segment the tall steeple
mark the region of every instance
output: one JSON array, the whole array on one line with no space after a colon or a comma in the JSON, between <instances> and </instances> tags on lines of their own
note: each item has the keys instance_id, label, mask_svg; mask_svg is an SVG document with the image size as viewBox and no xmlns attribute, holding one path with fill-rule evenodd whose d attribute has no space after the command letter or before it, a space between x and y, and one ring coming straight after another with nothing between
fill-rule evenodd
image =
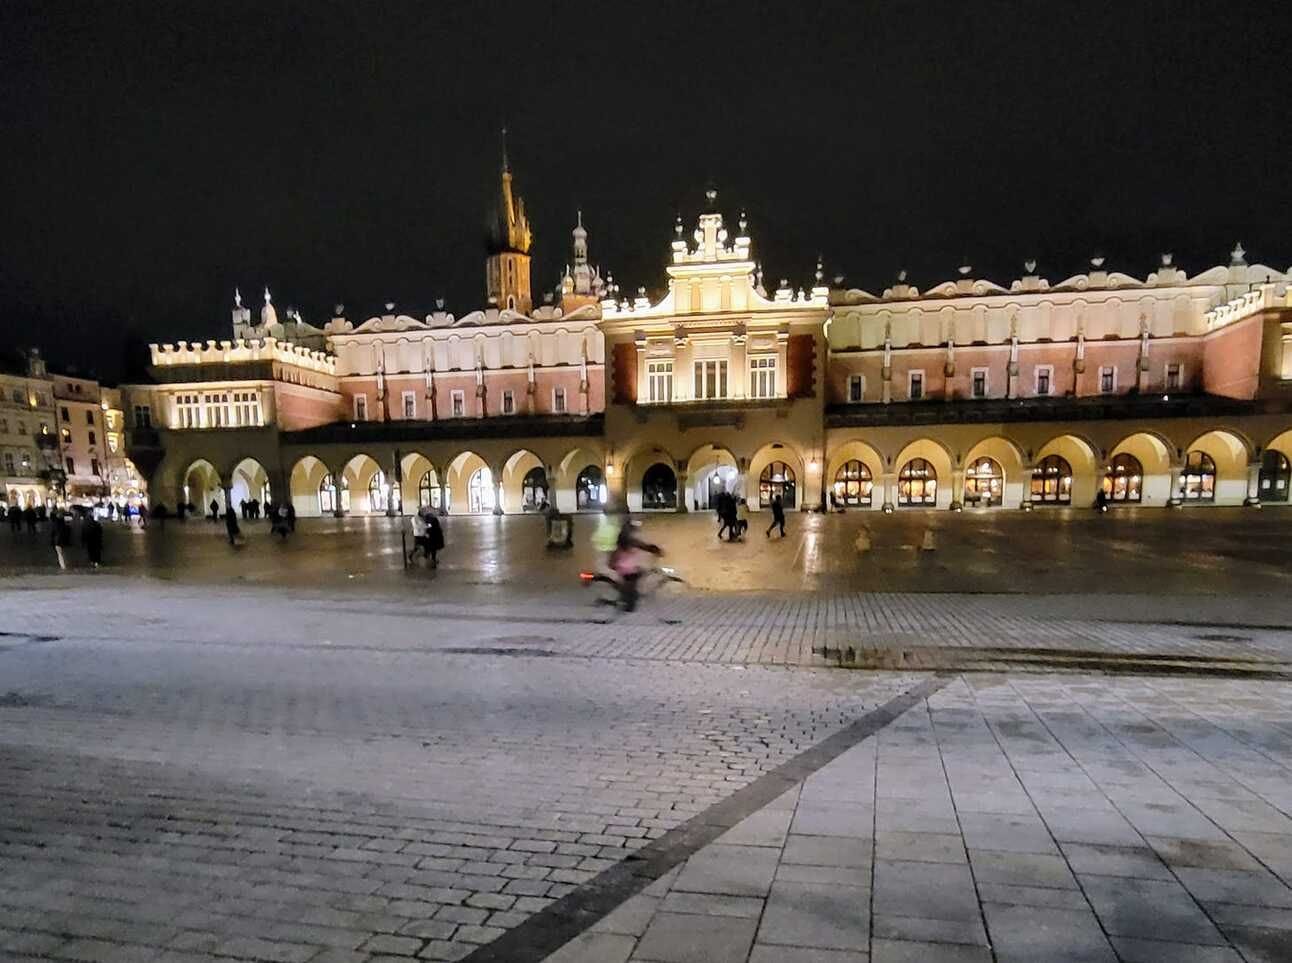
<instances>
[{"instance_id":1,"label":"tall steeple","mask_svg":"<svg viewBox=\"0 0 1292 963\"><path fill-rule=\"evenodd\" d=\"M486 271L486 293L490 300L500 308L513 310L528 315L532 309L532 292L530 278L530 253L532 245L532 234L525 210L523 198L514 192L512 175L506 148L506 128L502 129L502 157L500 193L498 207L490 225Z\"/></svg>"}]
</instances>

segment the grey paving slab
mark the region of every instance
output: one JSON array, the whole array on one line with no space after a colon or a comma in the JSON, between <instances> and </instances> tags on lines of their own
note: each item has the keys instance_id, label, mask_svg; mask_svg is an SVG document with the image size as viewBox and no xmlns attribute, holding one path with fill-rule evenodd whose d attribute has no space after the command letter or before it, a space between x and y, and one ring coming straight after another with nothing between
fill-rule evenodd
<instances>
[{"instance_id":1,"label":"grey paving slab","mask_svg":"<svg viewBox=\"0 0 1292 963\"><path fill-rule=\"evenodd\" d=\"M1093 912L1004 905L987 903L984 907L988 930L999 960L1023 961L1054 960L1113 963L1116 957Z\"/></svg>"},{"instance_id":2,"label":"grey paving slab","mask_svg":"<svg viewBox=\"0 0 1292 963\"><path fill-rule=\"evenodd\" d=\"M770 889L780 853L770 848L730 845L709 846L687 860L673 888L682 891L740 896L765 896Z\"/></svg>"},{"instance_id":3,"label":"grey paving slab","mask_svg":"<svg viewBox=\"0 0 1292 963\"><path fill-rule=\"evenodd\" d=\"M1082 888L1106 931L1111 934L1207 945L1224 945L1225 940L1187 891L1176 881L1102 877L1081 877Z\"/></svg>"},{"instance_id":4,"label":"grey paving slab","mask_svg":"<svg viewBox=\"0 0 1292 963\"><path fill-rule=\"evenodd\" d=\"M866 951L869 945L870 923L869 901L863 891L833 885L775 882L766 903L757 934L758 943L859 951Z\"/></svg>"},{"instance_id":5,"label":"grey paving slab","mask_svg":"<svg viewBox=\"0 0 1292 963\"><path fill-rule=\"evenodd\" d=\"M968 866L880 860L875 864L873 909L876 914L909 916L926 919L954 920L974 920L980 916L973 880Z\"/></svg>"},{"instance_id":6,"label":"grey paving slab","mask_svg":"<svg viewBox=\"0 0 1292 963\"><path fill-rule=\"evenodd\" d=\"M652 921L634 952L632 959L657 963L745 963L751 949L757 921L744 919L660 913Z\"/></svg>"},{"instance_id":7,"label":"grey paving slab","mask_svg":"<svg viewBox=\"0 0 1292 963\"><path fill-rule=\"evenodd\" d=\"M979 883L994 883L1021 886L1076 889L1077 885L1066 860L1062 856L1032 853L994 852L970 849L969 855L974 877Z\"/></svg>"},{"instance_id":8,"label":"grey paving slab","mask_svg":"<svg viewBox=\"0 0 1292 963\"><path fill-rule=\"evenodd\" d=\"M1131 938L1114 936L1111 941L1120 959L1125 963L1242 963L1243 957L1233 948Z\"/></svg>"},{"instance_id":9,"label":"grey paving slab","mask_svg":"<svg viewBox=\"0 0 1292 963\"><path fill-rule=\"evenodd\" d=\"M868 867L873 857L873 846L870 840L844 837L791 835L787 838L781 857L781 862L786 863L836 867L861 868Z\"/></svg>"},{"instance_id":10,"label":"grey paving slab","mask_svg":"<svg viewBox=\"0 0 1292 963\"><path fill-rule=\"evenodd\" d=\"M933 943L877 939L872 943L871 963L992 963L992 952L986 948Z\"/></svg>"},{"instance_id":11,"label":"grey paving slab","mask_svg":"<svg viewBox=\"0 0 1292 963\"><path fill-rule=\"evenodd\" d=\"M868 963L869 954L865 952L831 950L818 948L796 947L777 945L761 945L755 944L749 959L749 963Z\"/></svg>"}]
</instances>

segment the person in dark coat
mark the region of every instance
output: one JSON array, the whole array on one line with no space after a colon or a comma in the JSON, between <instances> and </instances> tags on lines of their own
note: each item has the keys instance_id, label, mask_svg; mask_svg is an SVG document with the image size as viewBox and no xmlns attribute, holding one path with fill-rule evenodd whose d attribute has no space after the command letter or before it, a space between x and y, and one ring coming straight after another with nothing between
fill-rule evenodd
<instances>
[{"instance_id":1,"label":"person in dark coat","mask_svg":"<svg viewBox=\"0 0 1292 963\"><path fill-rule=\"evenodd\" d=\"M443 530L438 517L431 511L425 513L426 530L424 546L425 550L429 556L432 567L437 567L437 553L445 547L445 540Z\"/></svg>"},{"instance_id":2,"label":"person in dark coat","mask_svg":"<svg viewBox=\"0 0 1292 963\"><path fill-rule=\"evenodd\" d=\"M738 517L739 513L737 499L733 493L724 493L725 497L723 505L723 523L727 531L728 541L735 541L741 533Z\"/></svg>"},{"instance_id":3,"label":"person in dark coat","mask_svg":"<svg viewBox=\"0 0 1292 963\"><path fill-rule=\"evenodd\" d=\"M224 518L228 540L231 546L236 546L241 538L237 516L231 506L226 510Z\"/></svg>"},{"instance_id":4,"label":"person in dark coat","mask_svg":"<svg viewBox=\"0 0 1292 963\"><path fill-rule=\"evenodd\" d=\"M217 522L219 518L219 505L216 499L213 498L209 504L209 518L212 523Z\"/></svg>"},{"instance_id":5,"label":"person in dark coat","mask_svg":"<svg viewBox=\"0 0 1292 963\"><path fill-rule=\"evenodd\" d=\"M728 530L733 513L727 506L733 497L724 490L717 494L714 505L716 513L720 523L717 533L718 540L722 539L724 532Z\"/></svg>"},{"instance_id":6,"label":"person in dark coat","mask_svg":"<svg viewBox=\"0 0 1292 963\"><path fill-rule=\"evenodd\" d=\"M23 514L22 510L15 504L9 506L7 512L7 516L10 527L13 534L21 533Z\"/></svg>"},{"instance_id":7,"label":"person in dark coat","mask_svg":"<svg viewBox=\"0 0 1292 963\"><path fill-rule=\"evenodd\" d=\"M292 502L287 502L284 509L286 516L287 525L290 532L294 533L296 528L296 511Z\"/></svg>"},{"instance_id":8,"label":"person in dark coat","mask_svg":"<svg viewBox=\"0 0 1292 963\"><path fill-rule=\"evenodd\" d=\"M782 498L779 494L774 496L771 505L772 521L765 533L768 538L773 530L779 527L781 538L785 537L785 515Z\"/></svg>"},{"instance_id":9,"label":"person in dark coat","mask_svg":"<svg viewBox=\"0 0 1292 963\"><path fill-rule=\"evenodd\" d=\"M28 534L35 534L37 527L37 514L35 510L32 506L28 505L23 511L23 517L27 530Z\"/></svg>"},{"instance_id":10,"label":"person in dark coat","mask_svg":"<svg viewBox=\"0 0 1292 963\"><path fill-rule=\"evenodd\" d=\"M66 570L67 566L65 550L71 543L71 529L61 511L56 511L53 516L50 534L51 543L54 548L60 569Z\"/></svg>"},{"instance_id":11,"label":"person in dark coat","mask_svg":"<svg viewBox=\"0 0 1292 963\"><path fill-rule=\"evenodd\" d=\"M102 524L93 513L89 513L83 521L81 540L92 568L98 569L102 563L103 543L104 534Z\"/></svg>"}]
</instances>

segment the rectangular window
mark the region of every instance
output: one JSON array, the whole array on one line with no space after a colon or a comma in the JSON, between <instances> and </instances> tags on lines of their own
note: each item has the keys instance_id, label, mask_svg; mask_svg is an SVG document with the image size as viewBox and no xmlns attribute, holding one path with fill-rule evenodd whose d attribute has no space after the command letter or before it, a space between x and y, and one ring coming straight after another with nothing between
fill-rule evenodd
<instances>
[{"instance_id":1,"label":"rectangular window","mask_svg":"<svg viewBox=\"0 0 1292 963\"><path fill-rule=\"evenodd\" d=\"M7 434L9 429L7 419L0 418L0 434Z\"/></svg>"},{"instance_id":2,"label":"rectangular window","mask_svg":"<svg viewBox=\"0 0 1292 963\"><path fill-rule=\"evenodd\" d=\"M1165 387L1167 391L1177 391L1181 389L1183 376L1182 367L1181 363L1169 363L1166 365L1165 380Z\"/></svg>"},{"instance_id":3,"label":"rectangular window","mask_svg":"<svg viewBox=\"0 0 1292 963\"><path fill-rule=\"evenodd\" d=\"M99 461L95 458L91 458L91 474L96 477L101 475Z\"/></svg>"},{"instance_id":4,"label":"rectangular window","mask_svg":"<svg viewBox=\"0 0 1292 963\"><path fill-rule=\"evenodd\" d=\"M451 411L452 417L459 418L465 416L465 398L463 390L456 389L451 392Z\"/></svg>"},{"instance_id":5,"label":"rectangular window","mask_svg":"<svg viewBox=\"0 0 1292 963\"><path fill-rule=\"evenodd\" d=\"M1037 396L1047 396L1051 395L1053 370L1052 366L1037 366L1035 373L1035 392Z\"/></svg>"},{"instance_id":6,"label":"rectangular window","mask_svg":"<svg viewBox=\"0 0 1292 963\"><path fill-rule=\"evenodd\" d=\"M12 452L4 452L4 459L5 471L7 475L12 475L16 474L15 467L14 457Z\"/></svg>"},{"instance_id":7,"label":"rectangular window","mask_svg":"<svg viewBox=\"0 0 1292 963\"><path fill-rule=\"evenodd\" d=\"M95 424L94 417L94 413L92 409L87 409L85 412L86 420L86 424L92 428Z\"/></svg>"},{"instance_id":8,"label":"rectangular window","mask_svg":"<svg viewBox=\"0 0 1292 963\"><path fill-rule=\"evenodd\" d=\"M66 471L68 475L75 475L75 463L73 457L68 457L66 460Z\"/></svg>"},{"instance_id":9,"label":"rectangular window","mask_svg":"<svg viewBox=\"0 0 1292 963\"><path fill-rule=\"evenodd\" d=\"M355 421L367 421L367 399L366 395L356 395L353 400Z\"/></svg>"},{"instance_id":10,"label":"rectangular window","mask_svg":"<svg viewBox=\"0 0 1292 963\"><path fill-rule=\"evenodd\" d=\"M230 393L226 392L215 392L203 394L203 422L201 427L210 428L222 428L233 425L233 416Z\"/></svg>"},{"instance_id":11,"label":"rectangular window","mask_svg":"<svg viewBox=\"0 0 1292 963\"><path fill-rule=\"evenodd\" d=\"M60 407L60 413L62 421L67 422L71 421L69 409L65 406Z\"/></svg>"},{"instance_id":12,"label":"rectangular window","mask_svg":"<svg viewBox=\"0 0 1292 963\"><path fill-rule=\"evenodd\" d=\"M1112 366L1102 366L1099 371L1099 389L1101 393L1113 393L1116 389L1116 368Z\"/></svg>"},{"instance_id":13,"label":"rectangular window","mask_svg":"<svg viewBox=\"0 0 1292 963\"><path fill-rule=\"evenodd\" d=\"M20 435L26 435L26 424L21 420L17 422L17 433Z\"/></svg>"},{"instance_id":14,"label":"rectangular window","mask_svg":"<svg viewBox=\"0 0 1292 963\"><path fill-rule=\"evenodd\" d=\"M117 433L113 432L109 432L106 437L108 449L110 453L117 453L119 446L119 437Z\"/></svg>"},{"instance_id":15,"label":"rectangular window","mask_svg":"<svg viewBox=\"0 0 1292 963\"><path fill-rule=\"evenodd\" d=\"M672 402L673 378L673 361L649 361L647 365L648 381L648 402L653 403L668 403Z\"/></svg>"},{"instance_id":16,"label":"rectangular window","mask_svg":"<svg viewBox=\"0 0 1292 963\"><path fill-rule=\"evenodd\" d=\"M756 357L750 358L750 398L773 398L777 396L776 380L777 368L777 356Z\"/></svg>"},{"instance_id":17,"label":"rectangular window","mask_svg":"<svg viewBox=\"0 0 1292 963\"><path fill-rule=\"evenodd\" d=\"M264 423L261 414L259 393L254 391L233 392L233 413L236 424L243 427L258 427Z\"/></svg>"},{"instance_id":18,"label":"rectangular window","mask_svg":"<svg viewBox=\"0 0 1292 963\"><path fill-rule=\"evenodd\" d=\"M848 381L848 402L853 404L860 403L864 400L865 382L863 375L850 375Z\"/></svg>"},{"instance_id":19,"label":"rectangular window","mask_svg":"<svg viewBox=\"0 0 1292 963\"><path fill-rule=\"evenodd\" d=\"M202 409L200 396L194 394L177 395L177 428L192 429L202 427Z\"/></svg>"},{"instance_id":20,"label":"rectangular window","mask_svg":"<svg viewBox=\"0 0 1292 963\"><path fill-rule=\"evenodd\" d=\"M711 360L709 361L698 361L694 363L695 400L723 398L727 397L727 362L723 360Z\"/></svg>"},{"instance_id":21,"label":"rectangular window","mask_svg":"<svg viewBox=\"0 0 1292 963\"><path fill-rule=\"evenodd\" d=\"M909 399L915 401L924 399L924 375L923 371L910 371L908 374L908 395Z\"/></svg>"},{"instance_id":22,"label":"rectangular window","mask_svg":"<svg viewBox=\"0 0 1292 963\"><path fill-rule=\"evenodd\" d=\"M89 446L94 446L97 444L96 437L96 433L92 430L87 432L88 438L88 442Z\"/></svg>"},{"instance_id":23,"label":"rectangular window","mask_svg":"<svg viewBox=\"0 0 1292 963\"><path fill-rule=\"evenodd\" d=\"M975 368L971 370L972 397L976 399L983 399L987 397L988 391L987 377L988 375L988 369L984 368Z\"/></svg>"},{"instance_id":24,"label":"rectangular window","mask_svg":"<svg viewBox=\"0 0 1292 963\"><path fill-rule=\"evenodd\" d=\"M149 405L143 405L137 404L133 406L134 422L136 428L151 428L151 410Z\"/></svg>"},{"instance_id":25,"label":"rectangular window","mask_svg":"<svg viewBox=\"0 0 1292 963\"><path fill-rule=\"evenodd\" d=\"M514 392L511 390L504 390L502 396L502 415L513 415L515 412L515 407Z\"/></svg>"},{"instance_id":26,"label":"rectangular window","mask_svg":"<svg viewBox=\"0 0 1292 963\"><path fill-rule=\"evenodd\" d=\"M70 429L64 426L61 430L61 440L63 444L71 444L72 440Z\"/></svg>"},{"instance_id":27,"label":"rectangular window","mask_svg":"<svg viewBox=\"0 0 1292 963\"><path fill-rule=\"evenodd\" d=\"M412 391L404 391L402 394L403 418L411 420L416 418L416 394Z\"/></svg>"},{"instance_id":28,"label":"rectangular window","mask_svg":"<svg viewBox=\"0 0 1292 963\"><path fill-rule=\"evenodd\" d=\"M566 403L566 392L564 387L557 387L553 389L553 411L558 414L563 414L567 412Z\"/></svg>"}]
</instances>

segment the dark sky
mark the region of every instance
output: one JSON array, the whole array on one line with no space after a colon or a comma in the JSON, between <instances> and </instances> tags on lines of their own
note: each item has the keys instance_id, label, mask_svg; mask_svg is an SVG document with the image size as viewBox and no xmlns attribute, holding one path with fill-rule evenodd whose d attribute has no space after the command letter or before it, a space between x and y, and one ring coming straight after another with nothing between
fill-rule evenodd
<instances>
[{"instance_id":1,"label":"dark sky","mask_svg":"<svg viewBox=\"0 0 1292 963\"><path fill-rule=\"evenodd\" d=\"M625 292L661 286L675 212L691 225L710 179L732 218L743 205L769 278L808 283L817 252L851 283L878 290L904 266L921 287L948 278L966 255L979 273L1007 283L1030 255L1053 280L1080 270L1098 249L1114 268L1144 276L1166 249L1190 272L1224 261L1235 240L1280 269L1292 261L1288 181L1292 140L1290 35L1275 2L1015 2L647 3L301 2L111 3L6 0L0 4L0 331L7 342L42 342L54 359L117 377L138 341L227 336L233 286L254 302L267 281L280 308L296 304L310 321L323 321L338 298L359 321L388 299L421 316L442 296L458 315L482 305L484 219L496 192L500 125L509 126L511 159L536 232L535 286L551 287L566 259L575 209L583 207L594 261L610 266Z\"/></svg>"}]
</instances>

